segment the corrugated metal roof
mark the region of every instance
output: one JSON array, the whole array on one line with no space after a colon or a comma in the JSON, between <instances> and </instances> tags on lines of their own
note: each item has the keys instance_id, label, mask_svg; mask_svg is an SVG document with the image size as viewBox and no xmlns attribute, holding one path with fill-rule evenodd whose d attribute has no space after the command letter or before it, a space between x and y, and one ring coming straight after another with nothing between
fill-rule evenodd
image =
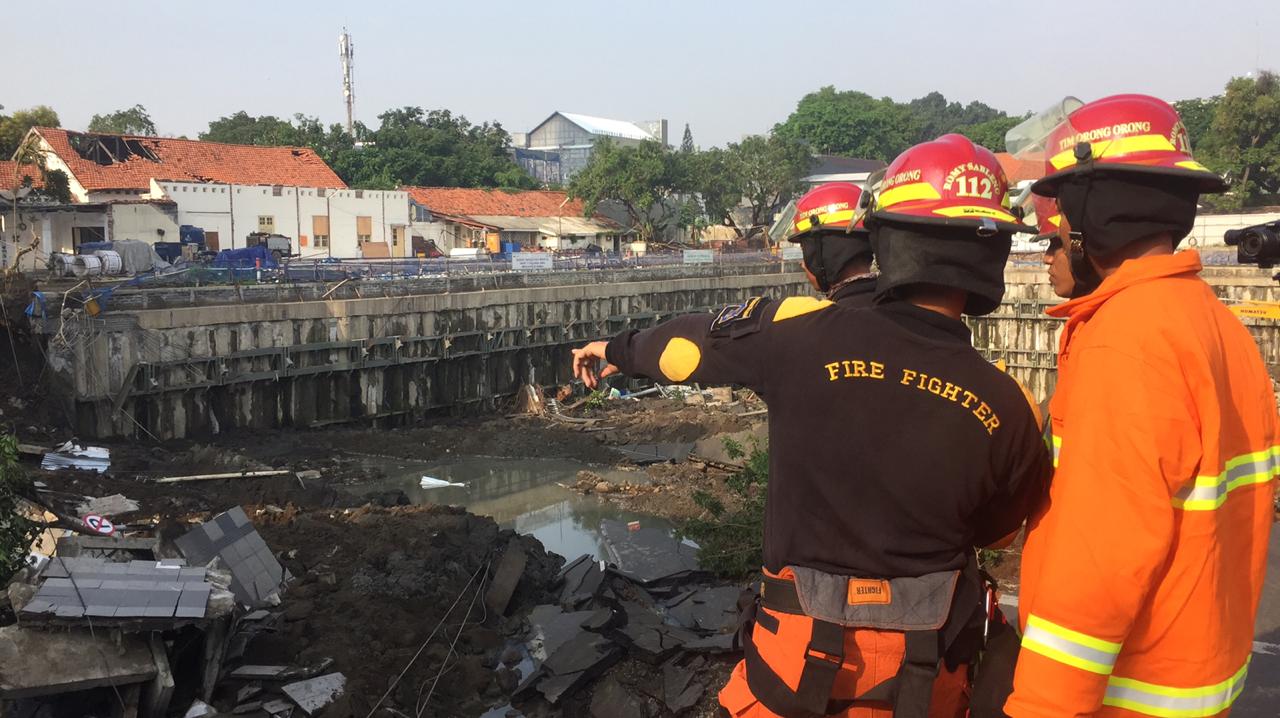
<instances>
[{"instance_id":1,"label":"corrugated metal roof","mask_svg":"<svg viewBox=\"0 0 1280 718\"><path fill-rule=\"evenodd\" d=\"M608 220L577 217L522 217L483 215L472 215L470 219L508 231L536 232L550 236L608 234L621 233L622 229Z\"/></svg>"},{"instance_id":2,"label":"corrugated metal roof","mask_svg":"<svg viewBox=\"0 0 1280 718\"><path fill-rule=\"evenodd\" d=\"M560 112L562 116L593 134L619 137L638 140L655 140L656 138L632 122L598 117L574 113Z\"/></svg>"}]
</instances>

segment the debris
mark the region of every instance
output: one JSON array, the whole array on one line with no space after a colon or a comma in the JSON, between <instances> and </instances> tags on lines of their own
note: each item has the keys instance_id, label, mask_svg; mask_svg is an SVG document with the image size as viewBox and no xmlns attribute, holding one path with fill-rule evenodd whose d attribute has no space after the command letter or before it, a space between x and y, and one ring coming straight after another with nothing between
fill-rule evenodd
<instances>
[{"instance_id":1,"label":"debris","mask_svg":"<svg viewBox=\"0 0 1280 718\"><path fill-rule=\"evenodd\" d=\"M346 678L342 673L332 673L319 677L284 685L281 690L291 699L308 715L312 715L341 696L345 690Z\"/></svg>"},{"instance_id":2,"label":"debris","mask_svg":"<svg viewBox=\"0 0 1280 718\"><path fill-rule=\"evenodd\" d=\"M77 512L82 515L89 514L94 514L111 517L116 517L139 511L140 507L137 502L117 493L106 497L88 497L78 505Z\"/></svg>"},{"instance_id":3,"label":"debris","mask_svg":"<svg viewBox=\"0 0 1280 718\"><path fill-rule=\"evenodd\" d=\"M257 684L250 684L241 688L237 691L236 700L237 704L242 704L260 695L263 691L262 686Z\"/></svg>"},{"instance_id":4,"label":"debris","mask_svg":"<svg viewBox=\"0 0 1280 718\"><path fill-rule=\"evenodd\" d=\"M216 557L231 571L232 577L230 588L238 601L251 608L260 608L271 603L288 577L283 568L255 529L242 508L237 506L188 532L176 540L177 547L195 565L206 565Z\"/></svg>"},{"instance_id":5,"label":"debris","mask_svg":"<svg viewBox=\"0 0 1280 718\"><path fill-rule=\"evenodd\" d=\"M100 558L115 562L127 562L134 559L154 559L158 541L154 538L127 538L116 536L66 536L58 539L56 546L56 555L62 558L84 557L89 558Z\"/></svg>"},{"instance_id":6,"label":"debris","mask_svg":"<svg viewBox=\"0 0 1280 718\"><path fill-rule=\"evenodd\" d=\"M598 563L590 556L585 554L569 564L561 571L560 578L564 582L560 598L560 604L569 608L576 608L595 597L603 581L604 575Z\"/></svg>"},{"instance_id":7,"label":"debris","mask_svg":"<svg viewBox=\"0 0 1280 718\"><path fill-rule=\"evenodd\" d=\"M296 472L296 478L306 481L314 480L318 480L323 476L319 470L304 470Z\"/></svg>"},{"instance_id":8,"label":"debris","mask_svg":"<svg viewBox=\"0 0 1280 718\"><path fill-rule=\"evenodd\" d=\"M694 443L658 443L654 444L632 444L616 447L627 459L638 465L669 462L680 463L687 459L694 447Z\"/></svg>"},{"instance_id":9,"label":"debris","mask_svg":"<svg viewBox=\"0 0 1280 718\"><path fill-rule=\"evenodd\" d=\"M428 489L446 487L465 487L465 483L457 483L426 476L422 476L420 483L421 488Z\"/></svg>"},{"instance_id":10,"label":"debris","mask_svg":"<svg viewBox=\"0 0 1280 718\"><path fill-rule=\"evenodd\" d=\"M667 614L682 627L720 633L736 625L738 614L737 602L742 592L737 586L717 586L683 594L667 604Z\"/></svg>"},{"instance_id":11,"label":"debris","mask_svg":"<svg viewBox=\"0 0 1280 718\"><path fill-rule=\"evenodd\" d=\"M538 684L537 689L553 705L564 695L582 685L587 681L599 675L620 657L620 650L612 641L598 634L582 632L556 650L542 666L553 677Z\"/></svg>"},{"instance_id":12,"label":"debris","mask_svg":"<svg viewBox=\"0 0 1280 718\"><path fill-rule=\"evenodd\" d=\"M287 470L262 470L258 471L247 471L183 476L165 477L156 479L155 483L163 484L196 481L217 480L243 478L258 478L287 475L294 472Z\"/></svg>"},{"instance_id":13,"label":"debris","mask_svg":"<svg viewBox=\"0 0 1280 718\"><path fill-rule=\"evenodd\" d=\"M103 474L110 466L110 450L104 447L84 446L68 441L55 450L45 454L40 467L45 470L56 470L70 468L93 471Z\"/></svg>"},{"instance_id":14,"label":"debris","mask_svg":"<svg viewBox=\"0 0 1280 718\"><path fill-rule=\"evenodd\" d=\"M260 710L263 706L263 701L259 700L240 704L235 707L232 712L237 715L252 713Z\"/></svg>"},{"instance_id":15,"label":"debris","mask_svg":"<svg viewBox=\"0 0 1280 718\"><path fill-rule=\"evenodd\" d=\"M277 699L263 704L262 709L273 716L287 716L293 712L294 705L282 699Z\"/></svg>"},{"instance_id":16,"label":"debris","mask_svg":"<svg viewBox=\"0 0 1280 718\"><path fill-rule=\"evenodd\" d=\"M654 527L642 527L637 530L630 530L626 524L620 521L606 519L601 522L603 541L612 563L617 566L620 572L645 585L688 579L699 573L696 548L671 536L664 530Z\"/></svg>"},{"instance_id":17,"label":"debris","mask_svg":"<svg viewBox=\"0 0 1280 718\"><path fill-rule=\"evenodd\" d=\"M583 624L593 618L594 611L563 612L557 605L538 605L529 614L528 620L533 630L530 653L536 658L544 661L566 643L575 638L583 631Z\"/></svg>"},{"instance_id":18,"label":"debris","mask_svg":"<svg viewBox=\"0 0 1280 718\"><path fill-rule=\"evenodd\" d=\"M624 601L622 603L628 622L617 631L643 659L655 664L664 661L685 644L698 639L698 635L680 627L665 624L657 614L636 603Z\"/></svg>"},{"instance_id":19,"label":"debris","mask_svg":"<svg viewBox=\"0 0 1280 718\"><path fill-rule=\"evenodd\" d=\"M528 557L519 541L512 538L497 565L489 588L484 597L485 606L496 616L504 615L513 594L527 564Z\"/></svg>"},{"instance_id":20,"label":"debris","mask_svg":"<svg viewBox=\"0 0 1280 718\"><path fill-rule=\"evenodd\" d=\"M183 718L203 718L207 716L216 716L218 711L210 705L198 699L196 699L185 713Z\"/></svg>"},{"instance_id":21,"label":"debris","mask_svg":"<svg viewBox=\"0 0 1280 718\"><path fill-rule=\"evenodd\" d=\"M262 679L269 680L278 679L286 675L290 668L289 666L279 665L251 665L239 666L229 674L231 678L242 679Z\"/></svg>"},{"instance_id":22,"label":"debris","mask_svg":"<svg viewBox=\"0 0 1280 718\"><path fill-rule=\"evenodd\" d=\"M134 634L122 634L116 639L99 630L96 640L88 631L50 632L26 630L16 624L0 628L0 699L10 700L20 698L55 695L104 686L122 686L151 680L158 673L147 638Z\"/></svg>"},{"instance_id":23,"label":"debris","mask_svg":"<svg viewBox=\"0 0 1280 718\"><path fill-rule=\"evenodd\" d=\"M38 618L68 620L75 623L83 616L93 620L203 618L213 586L205 581L205 568L188 568L179 562L131 561L127 563L114 563L92 558L57 558L46 567L41 585L34 598L23 607L19 617L25 620Z\"/></svg>"}]
</instances>

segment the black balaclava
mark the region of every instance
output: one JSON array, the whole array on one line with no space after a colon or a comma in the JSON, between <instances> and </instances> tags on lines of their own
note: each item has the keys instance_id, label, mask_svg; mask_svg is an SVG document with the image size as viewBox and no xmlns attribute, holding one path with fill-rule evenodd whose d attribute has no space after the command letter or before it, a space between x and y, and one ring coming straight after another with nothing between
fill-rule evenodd
<instances>
[{"instance_id":1,"label":"black balaclava","mask_svg":"<svg viewBox=\"0 0 1280 718\"><path fill-rule=\"evenodd\" d=\"M976 228L909 223L873 218L867 220L871 231L871 243L880 271L876 293L877 303L896 298L900 289L911 285L926 284L960 289L969 293L963 313L974 316L988 315L999 306L1004 294L1004 272L1011 246L1012 233L1003 231L991 236L980 236Z\"/></svg>"},{"instance_id":2,"label":"black balaclava","mask_svg":"<svg viewBox=\"0 0 1280 718\"><path fill-rule=\"evenodd\" d=\"M1077 175L1066 179L1058 188L1058 201L1060 209L1067 218L1073 232L1080 232L1088 253L1104 259L1131 242L1160 233L1172 234L1174 249L1189 234L1194 225L1199 189L1194 183L1156 174L1146 174L1134 172L1108 173L1099 171Z\"/></svg>"},{"instance_id":3,"label":"black balaclava","mask_svg":"<svg viewBox=\"0 0 1280 718\"><path fill-rule=\"evenodd\" d=\"M849 233L842 231L818 231L804 237L799 241L803 254L804 265L818 282L819 290L825 293L838 282L841 272L852 262L860 258L870 260L872 253L871 244L866 232L860 231Z\"/></svg>"}]
</instances>

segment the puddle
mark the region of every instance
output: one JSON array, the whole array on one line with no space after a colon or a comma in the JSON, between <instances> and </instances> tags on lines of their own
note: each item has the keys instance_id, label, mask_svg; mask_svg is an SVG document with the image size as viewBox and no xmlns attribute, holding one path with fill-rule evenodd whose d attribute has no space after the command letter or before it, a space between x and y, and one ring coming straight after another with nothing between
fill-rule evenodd
<instances>
[{"instance_id":1,"label":"puddle","mask_svg":"<svg viewBox=\"0 0 1280 718\"><path fill-rule=\"evenodd\" d=\"M673 524L659 518L620 510L617 505L593 496L584 496L566 487L576 482L578 470L589 469L610 482L640 483L647 480L645 472L598 468L570 460L467 457L444 462L410 462L369 458L368 465L385 473L386 478L361 487L403 490L413 504L433 503L461 506L476 514L491 516L500 526L536 537L546 548L571 560L584 553L599 559L609 559L600 530L601 520L640 521L642 526L670 532ZM464 485L425 489L419 485L423 476Z\"/></svg>"}]
</instances>

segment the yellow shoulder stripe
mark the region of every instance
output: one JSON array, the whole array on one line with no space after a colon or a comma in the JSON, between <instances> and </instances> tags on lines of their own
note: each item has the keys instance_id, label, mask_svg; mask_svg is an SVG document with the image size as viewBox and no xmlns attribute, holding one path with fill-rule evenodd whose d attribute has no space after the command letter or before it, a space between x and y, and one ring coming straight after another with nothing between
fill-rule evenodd
<instances>
[{"instance_id":1,"label":"yellow shoulder stripe","mask_svg":"<svg viewBox=\"0 0 1280 718\"><path fill-rule=\"evenodd\" d=\"M659 358L659 368L670 381L683 382L691 376L700 364L701 354L699 347L693 341L680 337L673 337L668 342Z\"/></svg>"},{"instance_id":2,"label":"yellow shoulder stripe","mask_svg":"<svg viewBox=\"0 0 1280 718\"><path fill-rule=\"evenodd\" d=\"M773 318L773 322L780 322L792 318L824 309L835 304L831 301L826 299L818 299L811 297L792 297L784 300L779 306Z\"/></svg>"}]
</instances>

